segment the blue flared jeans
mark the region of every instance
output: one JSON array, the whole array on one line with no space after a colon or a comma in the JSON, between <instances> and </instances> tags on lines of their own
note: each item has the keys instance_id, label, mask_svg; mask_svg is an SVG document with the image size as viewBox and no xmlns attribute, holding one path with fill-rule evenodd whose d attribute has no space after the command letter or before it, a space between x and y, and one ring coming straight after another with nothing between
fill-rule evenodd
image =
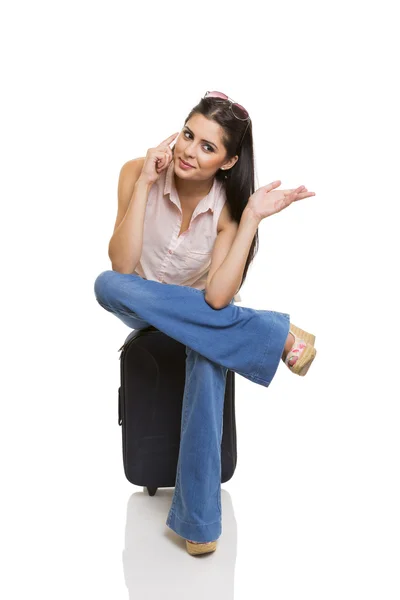
<instances>
[{"instance_id":1,"label":"blue flared jeans","mask_svg":"<svg viewBox=\"0 0 400 600\"><path fill-rule=\"evenodd\" d=\"M190 287L147 280L136 274L124 274L108 269L95 279L94 290L97 302L106 310L112 313L131 329L142 329L151 325L186 346L186 366L181 425L181 436L174 493L166 524L183 538L199 542L218 540L222 531L221 492L221 448L226 376L229 369L246 378L265 387L269 386L280 363L290 326L290 317L287 313L236 306L233 301L222 309L214 309L205 300L205 291Z\"/></svg>"}]
</instances>

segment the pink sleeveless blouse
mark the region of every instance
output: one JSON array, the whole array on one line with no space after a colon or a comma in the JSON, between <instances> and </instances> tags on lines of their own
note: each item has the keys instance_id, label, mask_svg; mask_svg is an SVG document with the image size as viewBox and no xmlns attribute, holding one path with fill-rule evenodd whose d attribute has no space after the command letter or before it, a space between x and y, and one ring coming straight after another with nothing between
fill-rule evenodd
<instances>
[{"instance_id":1,"label":"pink sleeveless blouse","mask_svg":"<svg viewBox=\"0 0 400 600\"><path fill-rule=\"evenodd\" d=\"M145 214L142 253L135 272L143 278L170 284L182 285L204 290L211 262L212 251L217 235L217 224L222 209L226 201L226 194L222 183L215 178L210 192L200 202L193 213L188 230L179 235L181 225L182 211L174 180L174 165L171 161L168 169L164 171L150 189ZM234 299L236 303L241 301L240 294L235 294Z\"/></svg>"}]
</instances>

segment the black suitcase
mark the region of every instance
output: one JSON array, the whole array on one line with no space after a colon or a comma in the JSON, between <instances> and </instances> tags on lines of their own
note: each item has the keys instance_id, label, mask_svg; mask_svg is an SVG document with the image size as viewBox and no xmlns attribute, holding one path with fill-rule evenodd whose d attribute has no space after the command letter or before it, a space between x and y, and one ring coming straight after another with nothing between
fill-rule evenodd
<instances>
[{"instance_id":1,"label":"black suitcase","mask_svg":"<svg viewBox=\"0 0 400 600\"><path fill-rule=\"evenodd\" d=\"M118 422L122 429L123 464L126 477L132 484L146 487L149 495L153 496L159 487L174 487L175 483L180 442L181 417L185 380L185 364L186 358L185 345L170 337L154 327L150 326L141 330L132 330L120 350L120 376ZM221 447L221 483L228 481L233 475L236 467L237 459L235 409L235 372L227 369L223 421L223 433Z\"/></svg>"}]
</instances>

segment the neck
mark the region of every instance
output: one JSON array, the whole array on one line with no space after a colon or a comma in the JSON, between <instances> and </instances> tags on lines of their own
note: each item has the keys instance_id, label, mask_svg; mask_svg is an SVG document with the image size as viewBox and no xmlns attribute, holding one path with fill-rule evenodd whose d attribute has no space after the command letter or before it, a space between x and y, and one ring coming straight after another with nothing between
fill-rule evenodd
<instances>
[{"instance_id":1,"label":"neck","mask_svg":"<svg viewBox=\"0 0 400 600\"><path fill-rule=\"evenodd\" d=\"M193 180L193 181L181 179L174 172L174 179L176 190L181 201L183 200L187 203L193 202L197 202L206 196L210 192L214 182L214 177L204 180Z\"/></svg>"}]
</instances>

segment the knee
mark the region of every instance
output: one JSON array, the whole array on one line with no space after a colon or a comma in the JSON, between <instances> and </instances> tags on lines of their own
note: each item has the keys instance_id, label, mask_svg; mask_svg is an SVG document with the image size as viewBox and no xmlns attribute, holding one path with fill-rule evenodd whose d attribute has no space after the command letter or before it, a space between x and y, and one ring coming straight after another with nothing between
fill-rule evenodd
<instances>
[{"instance_id":1,"label":"knee","mask_svg":"<svg viewBox=\"0 0 400 600\"><path fill-rule=\"evenodd\" d=\"M217 373L222 373L225 378L228 370L227 367L218 364L209 359L192 348L186 345L185 347L186 359L186 364L193 366L202 370L203 375L210 374L208 375L213 376Z\"/></svg>"},{"instance_id":2,"label":"knee","mask_svg":"<svg viewBox=\"0 0 400 600\"><path fill-rule=\"evenodd\" d=\"M116 271L111 270L107 270L99 274L94 283L94 292L96 299L99 304L110 304L112 298L115 280Z\"/></svg>"}]
</instances>

